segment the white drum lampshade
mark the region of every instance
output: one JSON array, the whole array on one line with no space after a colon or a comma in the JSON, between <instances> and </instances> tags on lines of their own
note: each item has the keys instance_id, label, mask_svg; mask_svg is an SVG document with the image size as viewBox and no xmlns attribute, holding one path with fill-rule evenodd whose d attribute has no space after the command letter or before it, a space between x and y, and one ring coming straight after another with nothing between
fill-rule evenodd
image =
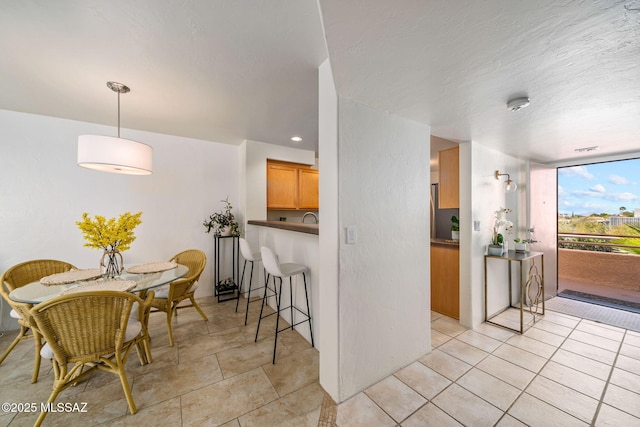
<instances>
[{"instance_id":1,"label":"white drum lampshade","mask_svg":"<svg viewBox=\"0 0 640 427\"><path fill-rule=\"evenodd\" d=\"M91 169L107 172L137 175L148 175L152 173L152 147L146 144L126 139L114 137L98 135L79 135L78 140L77 162L79 166Z\"/></svg>"}]
</instances>

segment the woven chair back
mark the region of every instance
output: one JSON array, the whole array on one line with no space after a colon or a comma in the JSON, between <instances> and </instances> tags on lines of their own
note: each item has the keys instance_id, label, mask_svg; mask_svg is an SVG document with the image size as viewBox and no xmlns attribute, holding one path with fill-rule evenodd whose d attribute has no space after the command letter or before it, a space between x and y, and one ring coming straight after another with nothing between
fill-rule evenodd
<instances>
[{"instance_id":1,"label":"woven chair back","mask_svg":"<svg viewBox=\"0 0 640 427\"><path fill-rule=\"evenodd\" d=\"M122 347L124 337L132 306L136 302L143 304L141 299L130 293L111 291L96 291L91 292L71 294L58 297L34 306L30 312L38 326L39 330L51 348L59 364L82 362L87 363L98 359L103 356L118 352Z\"/></svg>"},{"instance_id":2,"label":"woven chair back","mask_svg":"<svg viewBox=\"0 0 640 427\"><path fill-rule=\"evenodd\" d=\"M42 278L52 274L61 273L75 269L76 267L64 261L45 259L32 260L21 263L9 268L4 274L2 279L8 290L12 291L27 284L40 280Z\"/></svg>"}]
</instances>

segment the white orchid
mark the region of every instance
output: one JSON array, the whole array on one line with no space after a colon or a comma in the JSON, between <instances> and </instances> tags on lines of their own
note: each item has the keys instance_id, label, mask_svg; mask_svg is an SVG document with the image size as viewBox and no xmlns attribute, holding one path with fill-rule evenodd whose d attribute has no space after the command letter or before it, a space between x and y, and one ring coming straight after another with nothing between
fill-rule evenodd
<instances>
[{"instance_id":1,"label":"white orchid","mask_svg":"<svg viewBox=\"0 0 640 427\"><path fill-rule=\"evenodd\" d=\"M493 233L491 241L491 244L496 245L501 245L503 241L503 236L500 232L503 228L505 233L510 233L513 227L513 223L506 219L506 214L510 213L511 209L502 207L494 213L495 219L493 229Z\"/></svg>"}]
</instances>

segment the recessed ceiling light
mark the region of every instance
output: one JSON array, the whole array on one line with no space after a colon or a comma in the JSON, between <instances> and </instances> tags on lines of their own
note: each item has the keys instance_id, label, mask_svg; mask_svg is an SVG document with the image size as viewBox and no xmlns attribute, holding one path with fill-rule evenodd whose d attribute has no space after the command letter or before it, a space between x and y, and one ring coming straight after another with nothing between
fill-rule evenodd
<instances>
[{"instance_id":1,"label":"recessed ceiling light","mask_svg":"<svg viewBox=\"0 0 640 427\"><path fill-rule=\"evenodd\" d=\"M302 137L298 136L294 136L290 138L291 140L292 141L296 142L300 142L304 139Z\"/></svg>"},{"instance_id":2,"label":"recessed ceiling light","mask_svg":"<svg viewBox=\"0 0 640 427\"><path fill-rule=\"evenodd\" d=\"M599 149L599 146L591 146L589 147L578 148L573 151L580 152L585 152L594 151Z\"/></svg>"},{"instance_id":3,"label":"recessed ceiling light","mask_svg":"<svg viewBox=\"0 0 640 427\"><path fill-rule=\"evenodd\" d=\"M518 111L530 105L530 99L527 97L521 97L523 98L518 98L510 100L507 104L507 108L511 111Z\"/></svg>"}]
</instances>

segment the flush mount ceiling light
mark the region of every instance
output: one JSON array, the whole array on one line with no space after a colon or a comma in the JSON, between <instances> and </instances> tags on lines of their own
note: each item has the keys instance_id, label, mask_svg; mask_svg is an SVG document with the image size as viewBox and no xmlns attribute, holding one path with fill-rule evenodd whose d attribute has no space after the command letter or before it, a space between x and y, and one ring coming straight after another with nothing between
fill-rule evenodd
<instances>
[{"instance_id":1,"label":"flush mount ceiling light","mask_svg":"<svg viewBox=\"0 0 640 427\"><path fill-rule=\"evenodd\" d=\"M302 137L298 136L294 136L290 138L292 140L290 141L296 142L300 142L304 139Z\"/></svg>"},{"instance_id":2,"label":"flush mount ceiling light","mask_svg":"<svg viewBox=\"0 0 640 427\"><path fill-rule=\"evenodd\" d=\"M506 173L502 173L501 174L499 170L495 170L495 177L498 181L499 180L501 176L507 176L507 180L504 182L506 183L505 187L505 191L506 193L510 193L516 191L517 187L517 185L514 181L510 179L510 175Z\"/></svg>"},{"instance_id":3,"label":"flush mount ceiling light","mask_svg":"<svg viewBox=\"0 0 640 427\"><path fill-rule=\"evenodd\" d=\"M118 137L95 135L82 135L78 137L78 145L77 162L79 166L100 171L136 175L147 175L152 173L152 147L136 141L120 138L120 94L129 92L130 88L121 83L113 82L107 82L107 86L118 94Z\"/></svg>"},{"instance_id":4,"label":"flush mount ceiling light","mask_svg":"<svg viewBox=\"0 0 640 427\"><path fill-rule=\"evenodd\" d=\"M513 99L507 102L507 108L511 111L518 111L530 105L530 99L527 97L523 97L519 98Z\"/></svg>"},{"instance_id":5,"label":"flush mount ceiling light","mask_svg":"<svg viewBox=\"0 0 640 427\"><path fill-rule=\"evenodd\" d=\"M589 147L578 148L573 151L580 152L584 152L595 151L599 149L599 146L591 146Z\"/></svg>"}]
</instances>

